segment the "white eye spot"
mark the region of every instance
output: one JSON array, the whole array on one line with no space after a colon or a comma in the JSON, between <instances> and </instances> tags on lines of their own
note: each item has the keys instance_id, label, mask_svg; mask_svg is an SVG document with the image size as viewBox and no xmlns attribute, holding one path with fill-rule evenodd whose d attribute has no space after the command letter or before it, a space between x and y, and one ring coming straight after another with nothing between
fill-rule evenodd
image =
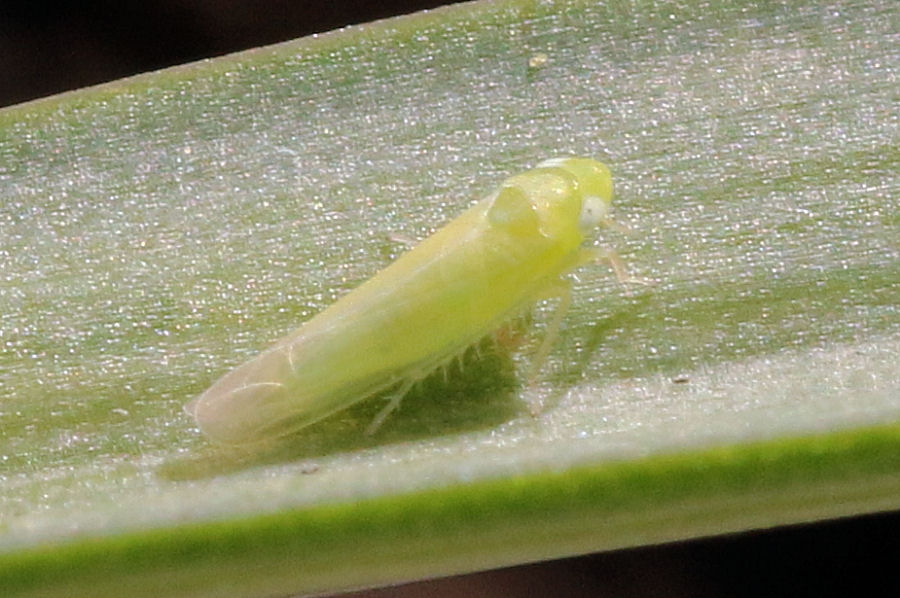
<instances>
[{"instance_id":1,"label":"white eye spot","mask_svg":"<svg viewBox=\"0 0 900 598\"><path fill-rule=\"evenodd\" d=\"M537 168L548 168L561 167L565 166L567 162L571 161L571 158L553 158L543 161L537 165Z\"/></svg>"},{"instance_id":2,"label":"white eye spot","mask_svg":"<svg viewBox=\"0 0 900 598\"><path fill-rule=\"evenodd\" d=\"M595 196L586 196L583 201L582 209L579 221L579 226L582 231L588 231L598 226L608 216L608 204L602 198Z\"/></svg>"}]
</instances>

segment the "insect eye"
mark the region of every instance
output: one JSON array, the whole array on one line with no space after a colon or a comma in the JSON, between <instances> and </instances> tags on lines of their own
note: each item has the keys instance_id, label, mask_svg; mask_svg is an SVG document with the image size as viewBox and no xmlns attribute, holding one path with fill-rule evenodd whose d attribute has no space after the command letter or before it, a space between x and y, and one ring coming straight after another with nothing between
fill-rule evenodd
<instances>
[{"instance_id":1,"label":"insect eye","mask_svg":"<svg viewBox=\"0 0 900 598\"><path fill-rule=\"evenodd\" d=\"M608 203L601 198L596 196L586 196L583 200L582 208L579 220L579 228L583 231L589 231L596 227L607 218L608 212Z\"/></svg>"}]
</instances>

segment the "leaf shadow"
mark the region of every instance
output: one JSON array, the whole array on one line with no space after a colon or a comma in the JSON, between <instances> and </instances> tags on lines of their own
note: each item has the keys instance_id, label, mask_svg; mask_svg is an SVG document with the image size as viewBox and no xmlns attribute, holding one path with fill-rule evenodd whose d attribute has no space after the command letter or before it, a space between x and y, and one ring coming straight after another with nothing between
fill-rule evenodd
<instances>
[{"instance_id":1,"label":"leaf shadow","mask_svg":"<svg viewBox=\"0 0 900 598\"><path fill-rule=\"evenodd\" d=\"M366 430L383 406L388 393L365 400L289 436L256 445L239 447L209 444L190 455L169 460L156 470L161 478L171 481L180 481L216 477L259 466L287 463L345 452L494 427L512 419L527 408L518 397L519 380L509 348L487 337L443 369L439 369L414 386L404 397L400 407L372 434L366 434ZM316 471L318 466L311 465L307 474Z\"/></svg>"}]
</instances>

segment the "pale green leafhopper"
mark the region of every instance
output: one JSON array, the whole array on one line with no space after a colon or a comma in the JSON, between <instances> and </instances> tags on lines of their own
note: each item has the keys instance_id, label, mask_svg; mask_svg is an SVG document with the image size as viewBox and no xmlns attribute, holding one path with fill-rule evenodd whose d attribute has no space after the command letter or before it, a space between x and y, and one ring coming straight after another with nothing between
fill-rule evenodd
<instances>
[{"instance_id":1,"label":"pale green leafhopper","mask_svg":"<svg viewBox=\"0 0 900 598\"><path fill-rule=\"evenodd\" d=\"M545 161L532 170L510 177L495 191L263 353L223 376L187 407L201 429L214 440L229 444L253 443L288 434L365 399L395 389L390 402L372 424L376 427L414 384L541 299L558 296L562 301L546 338L534 361L539 366L548 351L569 301L569 281L561 277L574 268L598 257L597 251L582 246L588 232L606 222L613 191L610 171L604 164L587 158L561 158Z\"/></svg>"}]
</instances>

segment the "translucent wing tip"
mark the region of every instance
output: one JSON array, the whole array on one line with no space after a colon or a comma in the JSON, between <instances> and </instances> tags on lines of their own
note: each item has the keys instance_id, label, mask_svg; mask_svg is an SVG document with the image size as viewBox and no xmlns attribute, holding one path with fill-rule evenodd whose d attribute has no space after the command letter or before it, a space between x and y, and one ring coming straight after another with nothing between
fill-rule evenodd
<instances>
[{"instance_id":1,"label":"translucent wing tip","mask_svg":"<svg viewBox=\"0 0 900 598\"><path fill-rule=\"evenodd\" d=\"M217 442L234 445L254 443L267 439L266 430L284 419L284 386L277 383L256 383L230 389L220 389L215 385L201 395L184 406L185 411L192 416L202 432Z\"/></svg>"}]
</instances>

